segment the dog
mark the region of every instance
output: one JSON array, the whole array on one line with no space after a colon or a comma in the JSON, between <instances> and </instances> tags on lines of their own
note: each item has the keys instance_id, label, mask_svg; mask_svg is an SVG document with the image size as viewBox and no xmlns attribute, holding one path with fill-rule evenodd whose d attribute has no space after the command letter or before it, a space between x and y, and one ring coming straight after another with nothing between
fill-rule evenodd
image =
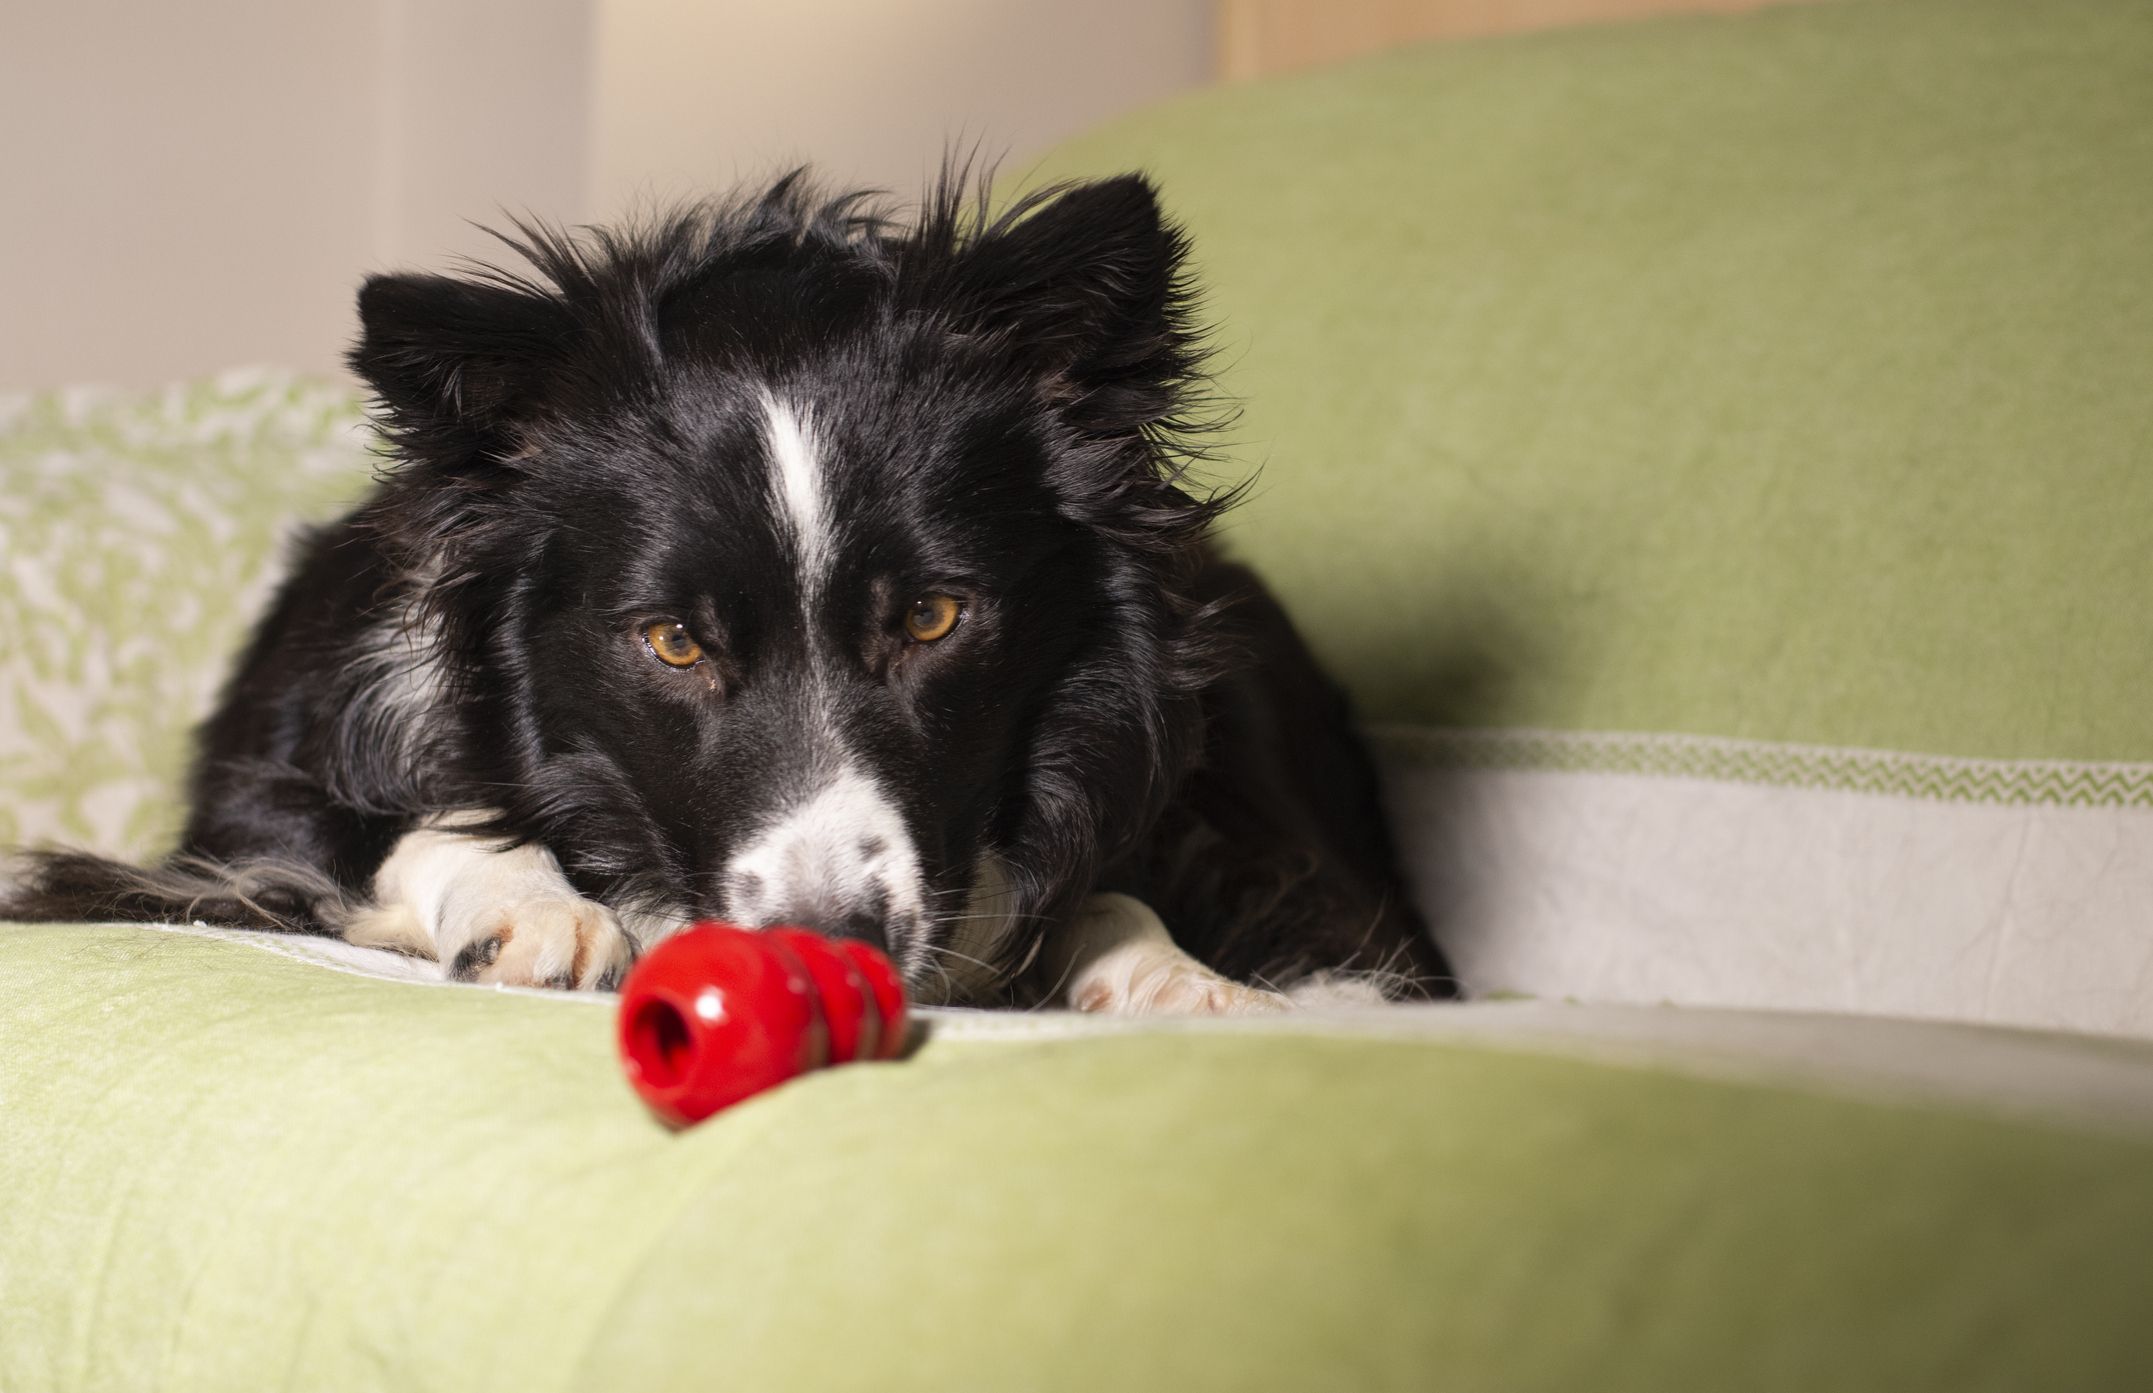
<instances>
[{"instance_id":1,"label":"dog","mask_svg":"<svg viewBox=\"0 0 2153 1393\"><path fill-rule=\"evenodd\" d=\"M1371 766L1343 700L1256 576L1216 554L1211 528L1239 495L1194 485L1218 421L1182 234L1140 175L1055 187L994 212L974 181L948 175L903 219L862 193L824 194L797 171L763 190L615 230L573 234L530 221L501 236L519 263L366 279L350 364L371 389L384 455L379 486L351 515L309 535L200 736L183 838L166 863L142 869L63 849L31 853L0 915L35 920L183 920L318 933L435 959L452 979L582 989L615 985L641 950L697 918L805 926L882 946L923 1001L1117 1012L1248 1012L1307 1000L1448 996L1450 973L1400 884Z\"/></svg>"}]
</instances>

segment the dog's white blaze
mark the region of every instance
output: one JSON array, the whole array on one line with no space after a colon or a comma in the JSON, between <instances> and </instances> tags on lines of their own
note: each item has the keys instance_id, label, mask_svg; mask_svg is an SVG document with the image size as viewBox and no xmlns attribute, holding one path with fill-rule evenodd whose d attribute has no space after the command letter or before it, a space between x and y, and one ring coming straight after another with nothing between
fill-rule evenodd
<instances>
[{"instance_id":1,"label":"dog's white blaze","mask_svg":"<svg viewBox=\"0 0 2153 1393\"><path fill-rule=\"evenodd\" d=\"M917 853L898 808L872 777L847 764L826 784L768 828L729 861L726 880L727 917L752 925L772 924L820 909L832 914L865 910L880 902L895 948L903 949L899 936L923 917L925 898Z\"/></svg>"},{"instance_id":2,"label":"dog's white blaze","mask_svg":"<svg viewBox=\"0 0 2153 1393\"><path fill-rule=\"evenodd\" d=\"M765 399L774 489L794 538L797 562L804 591L811 597L818 592L829 558L828 526L824 508L822 466L816 451L810 415L773 396Z\"/></svg>"}]
</instances>

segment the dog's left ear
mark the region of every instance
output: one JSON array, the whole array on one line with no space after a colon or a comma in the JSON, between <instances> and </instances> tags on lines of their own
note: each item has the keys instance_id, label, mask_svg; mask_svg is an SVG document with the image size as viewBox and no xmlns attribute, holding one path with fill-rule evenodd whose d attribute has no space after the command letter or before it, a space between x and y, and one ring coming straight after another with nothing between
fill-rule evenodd
<instances>
[{"instance_id":1,"label":"dog's left ear","mask_svg":"<svg viewBox=\"0 0 2153 1393\"><path fill-rule=\"evenodd\" d=\"M1182 392L1196 370L1197 336L1189 322L1192 306L1182 270L1187 244L1180 230L1164 217L1151 184L1136 174L1036 194L991 224L966 251L964 275L982 326L1005 341L1011 353L1074 390L1069 412L1084 428L1111 434L1132 431L1172 415Z\"/></svg>"},{"instance_id":2,"label":"dog's left ear","mask_svg":"<svg viewBox=\"0 0 2153 1393\"><path fill-rule=\"evenodd\" d=\"M486 440L529 406L576 325L558 300L530 289L436 275L370 275L357 297L361 332L346 361L372 387L406 441L457 443Z\"/></svg>"}]
</instances>

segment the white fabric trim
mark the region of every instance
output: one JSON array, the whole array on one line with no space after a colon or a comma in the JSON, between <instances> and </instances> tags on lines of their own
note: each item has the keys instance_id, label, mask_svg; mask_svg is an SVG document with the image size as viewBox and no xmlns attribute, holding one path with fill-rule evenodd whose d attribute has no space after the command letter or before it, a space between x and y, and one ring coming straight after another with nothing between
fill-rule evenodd
<instances>
[{"instance_id":1,"label":"white fabric trim","mask_svg":"<svg viewBox=\"0 0 2153 1393\"><path fill-rule=\"evenodd\" d=\"M1445 766L1396 757L1385 760L1386 788L1401 856L1438 937L1473 990L1604 1001L1853 1012L2153 1036L2153 812L2136 806L1981 802L1647 773Z\"/></svg>"}]
</instances>

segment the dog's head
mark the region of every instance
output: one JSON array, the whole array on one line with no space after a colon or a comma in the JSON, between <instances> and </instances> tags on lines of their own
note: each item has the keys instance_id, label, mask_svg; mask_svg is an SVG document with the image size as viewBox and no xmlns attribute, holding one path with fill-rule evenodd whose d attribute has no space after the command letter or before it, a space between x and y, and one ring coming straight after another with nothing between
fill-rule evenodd
<instances>
[{"instance_id":1,"label":"dog's head","mask_svg":"<svg viewBox=\"0 0 2153 1393\"><path fill-rule=\"evenodd\" d=\"M1197 695L1216 656L1204 613L1185 593L1217 500L1181 485L1199 365L1178 235L1138 177L1054 190L990 217L953 181L906 227L790 178L753 201L695 210L640 231L580 239L524 228L529 273L377 277L365 285L354 365L372 384L397 458L375 515L428 591L462 725L463 798L505 809L504 826L545 840L590 893L694 915L804 924L884 941L919 986L994 936L966 928L1049 925L1151 821L1195 749ZM995 951L1014 957L1034 934L1003 934Z\"/></svg>"}]
</instances>

